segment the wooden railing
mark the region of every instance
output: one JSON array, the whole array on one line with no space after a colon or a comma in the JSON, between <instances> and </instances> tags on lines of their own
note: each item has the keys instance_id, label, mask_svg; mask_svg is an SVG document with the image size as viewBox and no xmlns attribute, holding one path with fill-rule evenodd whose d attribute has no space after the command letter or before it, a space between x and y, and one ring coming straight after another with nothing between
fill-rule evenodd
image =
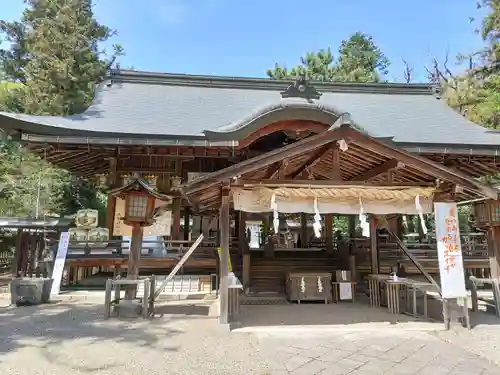
<instances>
[{"instance_id":1,"label":"wooden railing","mask_svg":"<svg viewBox=\"0 0 500 375\"><path fill-rule=\"evenodd\" d=\"M0 250L0 269L3 268L7 268L11 266L12 265L13 257L13 252L10 250Z\"/></svg>"},{"instance_id":2,"label":"wooden railing","mask_svg":"<svg viewBox=\"0 0 500 375\"><path fill-rule=\"evenodd\" d=\"M461 235L461 241L464 266L467 270L481 270L489 268L488 253L488 249L485 236L481 233L465 233ZM421 241L417 240L415 235L409 235L404 238L403 242L413 257L423 264L426 268L437 270L438 265L437 244L435 239L432 235L428 236ZM388 235L379 235L378 245L379 249L379 263L381 268L381 272L389 272L395 267L401 264L414 271L410 260L400 249L396 242L392 240ZM370 238L349 238L345 240L351 248L351 252L356 255L356 262L361 272L367 271L371 273L370 266Z\"/></svg>"},{"instance_id":3,"label":"wooden railing","mask_svg":"<svg viewBox=\"0 0 500 375\"><path fill-rule=\"evenodd\" d=\"M128 257L130 249L130 240L109 240L104 242L88 241L73 241L69 243L67 258L106 258L110 257L117 258ZM168 240L144 240L142 246L141 257L160 258L181 258L185 253L192 246L195 241L175 240L166 239ZM197 250L193 255L194 258L215 257L217 245L215 238L209 238L202 241ZM57 250L58 240L52 240L49 244L53 252L54 257ZM232 238L230 242L231 248L238 248L238 241L236 238Z\"/></svg>"}]
</instances>

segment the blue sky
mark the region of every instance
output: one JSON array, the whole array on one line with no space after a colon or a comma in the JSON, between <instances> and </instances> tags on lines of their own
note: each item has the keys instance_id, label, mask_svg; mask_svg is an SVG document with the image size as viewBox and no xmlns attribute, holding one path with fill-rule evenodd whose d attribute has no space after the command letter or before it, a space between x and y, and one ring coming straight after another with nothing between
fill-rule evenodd
<instances>
[{"instance_id":1,"label":"blue sky","mask_svg":"<svg viewBox=\"0 0 500 375\"><path fill-rule=\"evenodd\" d=\"M307 52L329 47L336 51L340 41L356 31L361 31L371 35L391 61L389 80L402 80L403 70L402 57L414 67L416 81L424 81L425 73L424 65L428 64L432 56L442 59L448 50L451 57L476 50L482 43L479 36L473 32L474 26L470 24L469 17L478 15L474 0L320 0L308 2L289 0L248 0L94 0L96 17L101 22L117 30L118 34L111 42L123 44L127 54L120 60L122 67L132 66L138 70L183 73L240 76L265 76L265 71L277 62L292 66L299 62L299 57ZM23 9L23 0L3 0L0 19L18 19Z\"/></svg>"}]
</instances>

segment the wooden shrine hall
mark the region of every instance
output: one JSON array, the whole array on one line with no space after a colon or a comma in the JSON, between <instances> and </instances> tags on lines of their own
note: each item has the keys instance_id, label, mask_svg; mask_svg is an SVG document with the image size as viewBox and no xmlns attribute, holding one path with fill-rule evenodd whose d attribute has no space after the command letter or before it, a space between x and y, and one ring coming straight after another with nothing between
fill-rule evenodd
<instances>
[{"instance_id":1,"label":"wooden shrine hall","mask_svg":"<svg viewBox=\"0 0 500 375\"><path fill-rule=\"evenodd\" d=\"M500 134L472 123L448 107L435 88L425 84L373 84L309 82L301 76L295 82L264 79L165 74L114 70L96 92L95 101L84 113L68 117L34 116L0 112L0 128L43 158L81 178L93 180L110 189L126 185L132 175L138 173L171 199L163 209L171 211L171 230L158 234L167 250L161 254L143 250L140 260L140 274L169 272L178 260L178 254L191 245L201 232L209 234L183 267L183 273L201 275L220 274L221 299L226 295L229 267L240 278L247 293L270 292L285 293L288 273L309 272L325 273L348 269L359 280L371 273L389 273L402 266L408 274L419 272L381 229L386 228L399 239L403 239L402 216L420 218L433 212L433 202L470 202L476 205L476 226L486 233L488 247L464 249L464 264L467 271L486 270L493 278L499 275L497 240L500 235L500 209L496 188L480 182L479 178L498 173L497 155L500 148ZM71 268L127 268L127 254L110 241L106 251L70 254L66 265ZM107 228L112 236L121 236L116 196L109 196ZM430 273L438 273L435 242L419 253L419 260ZM348 234L336 229L336 219L345 216L349 221ZM425 227L421 219L416 222Z\"/></svg>"}]
</instances>

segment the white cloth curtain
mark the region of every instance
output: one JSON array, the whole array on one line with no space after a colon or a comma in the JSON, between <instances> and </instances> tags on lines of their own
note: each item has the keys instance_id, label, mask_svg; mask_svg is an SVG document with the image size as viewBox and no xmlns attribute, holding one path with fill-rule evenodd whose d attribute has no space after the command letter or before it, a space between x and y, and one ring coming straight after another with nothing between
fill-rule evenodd
<instances>
[{"instance_id":1,"label":"white cloth curtain","mask_svg":"<svg viewBox=\"0 0 500 375\"><path fill-rule=\"evenodd\" d=\"M400 214L413 215L432 213L432 199L421 197L419 199L420 206L418 209L414 200L409 201L387 200L370 201L366 199L362 199L363 208L363 212L367 214L386 215L400 213ZM235 210L239 210L252 213L269 212L273 211L269 201L249 190L240 190L233 193L234 205ZM317 203L317 207L320 214L326 214L330 213L341 214L359 215L360 211L360 206L359 199L345 200L336 202L328 201L323 201L318 198ZM288 200L276 196L274 202L277 206L280 213L304 213L315 214L314 205L314 198Z\"/></svg>"}]
</instances>

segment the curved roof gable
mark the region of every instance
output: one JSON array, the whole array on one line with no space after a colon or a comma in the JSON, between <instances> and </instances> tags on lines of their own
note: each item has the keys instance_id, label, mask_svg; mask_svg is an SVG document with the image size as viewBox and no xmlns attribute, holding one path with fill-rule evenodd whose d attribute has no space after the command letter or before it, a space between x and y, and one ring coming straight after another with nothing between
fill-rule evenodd
<instances>
[{"instance_id":1,"label":"curved roof gable","mask_svg":"<svg viewBox=\"0 0 500 375\"><path fill-rule=\"evenodd\" d=\"M500 145L500 135L471 122L456 113L434 95L429 85L415 84L377 84L313 83L317 90L322 93L319 99L283 98L280 94L291 82L259 79L162 74L127 71L113 73L111 83L101 85L97 92L94 102L83 114L67 117L33 116L1 112L0 117L0 127L19 129L29 133L60 136L69 135L95 137L112 135L116 137L190 139L188 138L238 140L272 121L292 118L333 123L336 117L344 113L350 113L354 122L373 137L391 138L398 143L474 145Z\"/></svg>"}]
</instances>

